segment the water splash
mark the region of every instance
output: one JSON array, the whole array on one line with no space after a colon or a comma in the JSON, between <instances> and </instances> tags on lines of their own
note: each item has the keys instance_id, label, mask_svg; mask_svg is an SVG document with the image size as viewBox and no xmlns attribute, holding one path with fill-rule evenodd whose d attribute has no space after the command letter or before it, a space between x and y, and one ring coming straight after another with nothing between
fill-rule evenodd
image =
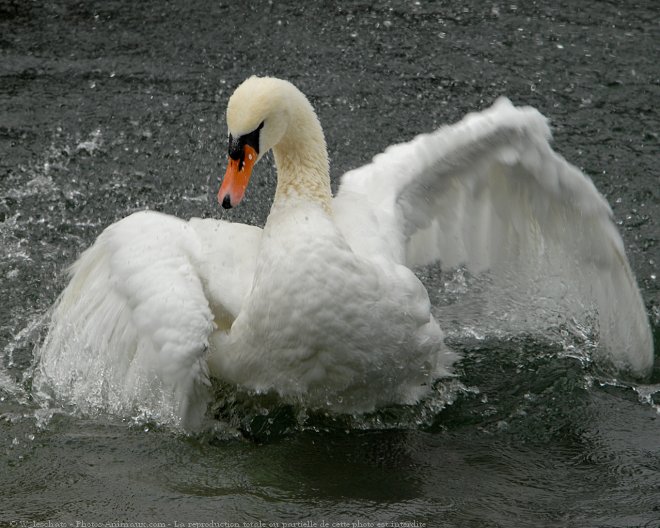
<instances>
[{"instance_id":1,"label":"water splash","mask_svg":"<svg viewBox=\"0 0 660 528\"><path fill-rule=\"evenodd\" d=\"M94 155L97 151L101 150L102 145L103 141L101 129L97 129L90 133L88 139L80 142L76 145L75 150L76 153L84 152L90 155Z\"/></svg>"},{"instance_id":2,"label":"water splash","mask_svg":"<svg viewBox=\"0 0 660 528\"><path fill-rule=\"evenodd\" d=\"M641 385L633 386L632 389L637 393L640 403L649 405L655 409L658 414L660 414L660 384L655 384L653 385Z\"/></svg>"},{"instance_id":3,"label":"water splash","mask_svg":"<svg viewBox=\"0 0 660 528\"><path fill-rule=\"evenodd\" d=\"M477 394L479 389L467 386L457 379L437 380L428 396L415 405L395 405L379 409L373 412L361 414L339 414L320 409L306 407L304 400L296 404L284 402L274 394L258 394L243 392L219 382L215 382L214 400L208 413L215 418L216 424L209 428L213 424L207 424L207 431L217 431L217 424L224 424L219 430L225 435L246 437L259 442L270 442L290 434L308 431L317 433L363 431L426 429L436 426L440 414L462 396Z\"/></svg>"}]
</instances>

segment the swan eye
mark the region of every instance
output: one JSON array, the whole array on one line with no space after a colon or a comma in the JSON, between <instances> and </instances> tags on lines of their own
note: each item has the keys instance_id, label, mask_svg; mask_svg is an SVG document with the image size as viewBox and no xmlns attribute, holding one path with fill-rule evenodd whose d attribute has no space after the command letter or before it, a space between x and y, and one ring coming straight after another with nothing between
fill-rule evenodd
<instances>
[{"instance_id":1,"label":"swan eye","mask_svg":"<svg viewBox=\"0 0 660 528\"><path fill-rule=\"evenodd\" d=\"M239 161L242 165L245 155L245 146L248 145L254 149L257 154L259 153L259 143L260 131L264 125L264 121L262 121L260 125L250 133L242 135L236 138L235 139L230 132L228 140L228 153L230 158Z\"/></svg>"}]
</instances>

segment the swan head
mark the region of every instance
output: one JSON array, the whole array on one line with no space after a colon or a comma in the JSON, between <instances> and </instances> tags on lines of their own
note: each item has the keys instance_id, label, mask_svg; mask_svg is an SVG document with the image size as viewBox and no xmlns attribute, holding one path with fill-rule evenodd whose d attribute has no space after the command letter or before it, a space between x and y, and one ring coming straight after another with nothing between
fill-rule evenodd
<instances>
[{"instance_id":1,"label":"swan head","mask_svg":"<svg viewBox=\"0 0 660 528\"><path fill-rule=\"evenodd\" d=\"M303 95L289 82L273 78L253 76L244 81L235 91L229 100L227 110L228 140L228 163L225 175L218 193L218 200L224 208L230 208L236 205L242 200L249 181L254 164L269 150L278 144L284 136L289 126L291 109L295 107L295 103L298 95L306 101Z\"/></svg>"}]
</instances>

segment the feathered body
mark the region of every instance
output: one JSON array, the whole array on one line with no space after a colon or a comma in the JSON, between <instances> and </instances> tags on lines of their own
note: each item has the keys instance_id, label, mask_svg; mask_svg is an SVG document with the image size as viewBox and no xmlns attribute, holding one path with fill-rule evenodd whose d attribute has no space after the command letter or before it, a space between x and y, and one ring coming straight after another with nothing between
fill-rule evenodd
<instances>
[{"instance_id":1,"label":"feathered body","mask_svg":"<svg viewBox=\"0 0 660 528\"><path fill-rule=\"evenodd\" d=\"M465 264L474 273L486 272L505 281L547 285L537 295L564 295L562 285L571 284L571 294L598 310L603 359L637 375L648 373L652 364L651 335L644 307L607 204L588 178L550 149L547 121L534 109L516 109L505 99L459 123L389 149L370 164L344 175L337 197L331 198L325 142L318 119L306 98L287 81L251 77L236 90L229 103L230 165L218 199L227 207L241 200L252 165L272 148L278 171L278 185L265 229L199 218L187 222L156 213L137 213L107 228L72 268L71 281L55 305L35 380L36 388L85 409L102 409L122 414L142 411L193 429L201 421L208 401L209 375L255 392L274 391L285 399L338 412L361 412L392 403L413 403L424 397L435 378L448 375L457 356L445 347L425 289L412 270L418 265L439 262L445 269Z\"/></svg>"}]
</instances>

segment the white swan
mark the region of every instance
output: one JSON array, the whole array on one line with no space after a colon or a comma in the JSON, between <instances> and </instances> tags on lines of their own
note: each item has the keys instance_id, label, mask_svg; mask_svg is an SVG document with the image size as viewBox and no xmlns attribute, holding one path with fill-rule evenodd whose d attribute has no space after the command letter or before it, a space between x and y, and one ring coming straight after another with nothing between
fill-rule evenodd
<instances>
[{"instance_id":1,"label":"white swan","mask_svg":"<svg viewBox=\"0 0 660 528\"><path fill-rule=\"evenodd\" d=\"M602 358L639 376L648 373L653 362L650 330L644 307L607 203L587 177L550 149L547 121L533 108L514 108L506 99L456 124L393 147L366 166L344 175L337 197L332 198L325 141L319 121L305 96L285 80L251 77L236 89L228 104L229 165L217 199L227 208L241 202L253 165L272 148L279 175L273 205L264 229L214 220L182 220L152 212L137 213L108 227L71 268L71 281L55 305L34 380L35 390L55 396L80 408L125 413L138 409L195 428L206 410L210 375L256 392L275 391L285 398L337 411L360 412L391 403L412 403L423 397L434 379L449 374L456 355L443 346L443 335L432 314L427 292L410 268L439 260L444 268L464 264L475 273L487 270L494 276L537 284L550 280L548 290L568 284L599 311Z\"/></svg>"}]
</instances>

